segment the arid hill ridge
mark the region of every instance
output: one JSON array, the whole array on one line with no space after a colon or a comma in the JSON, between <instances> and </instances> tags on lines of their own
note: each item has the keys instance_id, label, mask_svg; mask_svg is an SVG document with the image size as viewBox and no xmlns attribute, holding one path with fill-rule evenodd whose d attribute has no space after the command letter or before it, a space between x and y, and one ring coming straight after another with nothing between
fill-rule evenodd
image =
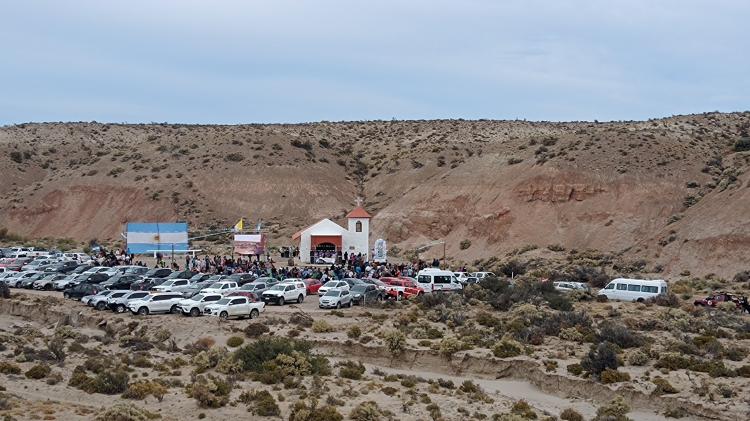
<instances>
[{"instance_id":1,"label":"arid hill ridge","mask_svg":"<svg viewBox=\"0 0 750 421\"><path fill-rule=\"evenodd\" d=\"M156 124L46 123L0 127L0 227L24 237L68 237L78 240L118 238L124 221L187 220L196 231L229 226L242 216L265 221L276 245L290 244L291 233L323 217L341 218L353 206L356 196L364 197L367 209L373 213L373 239L383 237L404 251L437 238L448 240L448 254L458 262L501 255L528 245L602 250L648 261L650 267L661 266L666 274L684 272L730 276L746 267L750 240L749 138L750 113L688 115L640 122L564 123L512 121L394 121L222 126Z\"/></svg>"}]
</instances>

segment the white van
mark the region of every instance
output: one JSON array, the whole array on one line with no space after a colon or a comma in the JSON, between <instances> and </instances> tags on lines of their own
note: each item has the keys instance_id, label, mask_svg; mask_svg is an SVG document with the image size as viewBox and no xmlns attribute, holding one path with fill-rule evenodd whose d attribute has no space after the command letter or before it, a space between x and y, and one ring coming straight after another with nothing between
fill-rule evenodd
<instances>
[{"instance_id":1,"label":"white van","mask_svg":"<svg viewBox=\"0 0 750 421\"><path fill-rule=\"evenodd\" d=\"M462 290L463 286L458 280L452 272L435 268L426 268L417 273L417 286L422 289L426 294L434 291L458 291Z\"/></svg>"},{"instance_id":2,"label":"white van","mask_svg":"<svg viewBox=\"0 0 750 421\"><path fill-rule=\"evenodd\" d=\"M633 301L641 302L647 299L662 294L667 294L668 290L668 284L663 280L646 280L634 279L618 278L613 280L597 293L611 300Z\"/></svg>"}]
</instances>

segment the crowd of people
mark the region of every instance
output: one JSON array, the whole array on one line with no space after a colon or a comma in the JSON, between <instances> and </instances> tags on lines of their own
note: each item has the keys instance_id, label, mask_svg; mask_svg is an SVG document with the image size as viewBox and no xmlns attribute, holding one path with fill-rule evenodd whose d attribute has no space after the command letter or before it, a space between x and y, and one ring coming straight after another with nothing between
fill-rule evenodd
<instances>
[{"instance_id":1,"label":"crowd of people","mask_svg":"<svg viewBox=\"0 0 750 421\"><path fill-rule=\"evenodd\" d=\"M369 262L360 254L346 254L334 263L324 266L296 266L291 258L287 265L278 266L269 255L264 260L254 256L198 256L186 255L179 260L185 263L180 265L177 260L167 262L164 255L157 253L155 267L170 267L174 270L189 270L193 272L229 275L237 273L252 273L259 277L267 276L282 279L289 278L318 279L323 282L334 279L353 278L365 278L396 277L400 276L413 277L422 269L429 266L438 267L441 262L436 259L431 262L420 261L413 263L379 263ZM104 266L131 265L148 266L145 262L137 259L135 255L127 254L124 250L110 251L101 250L96 256L97 263Z\"/></svg>"}]
</instances>

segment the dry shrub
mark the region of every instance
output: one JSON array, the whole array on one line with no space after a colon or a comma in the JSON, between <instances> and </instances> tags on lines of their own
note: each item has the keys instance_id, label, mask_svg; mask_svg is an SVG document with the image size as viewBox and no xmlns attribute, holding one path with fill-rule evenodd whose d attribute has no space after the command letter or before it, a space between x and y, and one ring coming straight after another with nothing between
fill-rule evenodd
<instances>
[{"instance_id":1,"label":"dry shrub","mask_svg":"<svg viewBox=\"0 0 750 421\"><path fill-rule=\"evenodd\" d=\"M245 391L239 396L239 401L248 405L248 410L255 415L266 417L276 417L280 415L280 409L271 393L266 390L260 390L256 391L250 392Z\"/></svg>"},{"instance_id":2,"label":"dry shrub","mask_svg":"<svg viewBox=\"0 0 750 421\"><path fill-rule=\"evenodd\" d=\"M24 373L26 377L32 379L41 379L47 377L51 373L51 369L49 365L45 364L36 364Z\"/></svg>"},{"instance_id":3,"label":"dry shrub","mask_svg":"<svg viewBox=\"0 0 750 421\"><path fill-rule=\"evenodd\" d=\"M129 384L128 389L121 396L126 399L143 400L149 395L153 396L160 402L162 401L164 396L168 391L166 387L160 383L155 381L140 381Z\"/></svg>"},{"instance_id":4,"label":"dry shrub","mask_svg":"<svg viewBox=\"0 0 750 421\"><path fill-rule=\"evenodd\" d=\"M608 342L604 342L592 348L587 355L581 361L581 368L597 378L599 378L600 374L607 369L617 370L619 363L617 357L617 350L615 346Z\"/></svg>"},{"instance_id":5,"label":"dry shrub","mask_svg":"<svg viewBox=\"0 0 750 421\"><path fill-rule=\"evenodd\" d=\"M512 414L518 415L524 419L537 419L537 415L530 405L529 405L527 401L523 400L519 400L512 405L511 410Z\"/></svg>"},{"instance_id":6,"label":"dry shrub","mask_svg":"<svg viewBox=\"0 0 750 421\"><path fill-rule=\"evenodd\" d=\"M228 402L232 387L231 383L219 377L211 375L205 377L199 374L193 383L186 387L186 394L190 397L194 398L197 402L199 407L204 408L217 408L225 406Z\"/></svg>"},{"instance_id":7,"label":"dry shrub","mask_svg":"<svg viewBox=\"0 0 750 421\"><path fill-rule=\"evenodd\" d=\"M625 415L630 411L630 407L625 402L621 396L618 396L604 406L597 409L596 417L592 421L627 421L631 420Z\"/></svg>"},{"instance_id":8,"label":"dry shrub","mask_svg":"<svg viewBox=\"0 0 750 421\"><path fill-rule=\"evenodd\" d=\"M392 355L399 355L403 353L406 349L406 338L402 331L396 330L391 330L384 335L384 339L387 347L389 351Z\"/></svg>"},{"instance_id":9,"label":"dry shrub","mask_svg":"<svg viewBox=\"0 0 750 421\"><path fill-rule=\"evenodd\" d=\"M673 386L665 379L660 377L655 377L652 381L656 387L652 394L657 395L678 393L678 390Z\"/></svg>"},{"instance_id":10,"label":"dry shrub","mask_svg":"<svg viewBox=\"0 0 750 421\"><path fill-rule=\"evenodd\" d=\"M355 326L350 327L347 332L347 336L352 339L356 339L360 337L361 335L361 329L359 326L353 325Z\"/></svg>"},{"instance_id":11,"label":"dry shrub","mask_svg":"<svg viewBox=\"0 0 750 421\"><path fill-rule=\"evenodd\" d=\"M339 368L339 376L345 378L355 380L360 380L365 372L366 370L364 365L360 362L355 362L350 360L346 360L337 364Z\"/></svg>"},{"instance_id":12,"label":"dry shrub","mask_svg":"<svg viewBox=\"0 0 750 421\"><path fill-rule=\"evenodd\" d=\"M309 404L302 400L299 400L292 405L289 417L289 421L339 421L343 420L343 417L334 406L328 405L320 407L319 408L317 399L311 399Z\"/></svg>"},{"instance_id":13,"label":"dry shrub","mask_svg":"<svg viewBox=\"0 0 750 421\"><path fill-rule=\"evenodd\" d=\"M509 358L521 355L523 349L520 343L508 339L504 339L499 342L494 346L492 350L494 355L499 358Z\"/></svg>"},{"instance_id":14,"label":"dry shrub","mask_svg":"<svg viewBox=\"0 0 750 421\"><path fill-rule=\"evenodd\" d=\"M317 320L313 322L312 327L313 332L318 333L326 333L335 331L334 327L330 325L327 321L323 320Z\"/></svg>"},{"instance_id":15,"label":"dry shrub","mask_svg":"<svg viewBox=\"0 0 750 421\"><path fill-rule=\"evenodd\" d=\"M234 348L241 346L244 342L244 338L237 336L233 336L227 339L227 346Z\"/></svg>"},{"instance_id":16,"label":"dry shrub","mask_svg":"<svg viewBox=\"0 0 750 421\"><path fill-rule=\"evenodd\" d=\"M620 371L607 368L600 375L601 382L605 384L619 383L620 382L630 381L630 375L625 372L620 372Z\"/></svg>"},{"instance_id":17,"label":"dry shrub","mask_svg":"<svg viewBox=\"0 0 750 421\"><path fill-rule=\"evenodd\" d=\"M358 404L350 413L349 418L356 421L378 421L385 415L376 402L372 401L366 401Z\"/></svg>"},{"instance_id":18,"label":"dry shrub","mask_svg":"<svg viewBox=\"0 0 750 421\"><path fill-rule=\"evenodd\" d=\"M251 322L244 330L245 336L249 338L257 338L264 334L268 333L271 330L264 324L255 322Z\"/></svg>"},{"instance_id":19,"label":"dry shrub","mask_svg":"<svg viewBox=\"0 0 750 421\"><path fill-rule=\"evenodd\" d=\"M630 365L635 366L643 366L647 364L650 358L646 353L640 350L635 350L627 355L627 360Z\"/></svg>"},{"instance_id":20,"label":"dry shrub","mask_svg":"<svg viewBox=\"0 0 750 421\"><path fill-rule=\"evenodd\" d=\"M584 417L578 412L575 410L571 408L567 408L561 412L560 415L560 419L566 421L584 421Z\"/></svg>"},{"instance_id":21,"label":"dry shrub","mask_svg":"<svg viewBox=\"0 0 750 421\"><path fill-rule=\"evenodd\" d=\"M95 421L147 421L159 418L161 417L159 415L137 407L129 403L123 403L121 402L101 412L96 416Z\"/></svg>"},{"instance_id":22,"label":"dry shrub","mask_svg":"<svg viewBox=\"0 0 750 421\"><path fill-rule=\"evenodd\" d=\"M215 340L210 337L205 337L198 339L190 348L191 353L197 353L202 351L206 351L215 345Z\"/></svg>"},{"instance_id":23,"label":"dry shrub","mask_svg":"<svg viewBox=\"0 0 750 421\"><path fill-rule=\"evenodd\" d=\"M21 374L22 370L19 366L13 363L5 361L0 361L0 373L3 374L9 374L16 375Z\"/></svg>"}]
</instances>

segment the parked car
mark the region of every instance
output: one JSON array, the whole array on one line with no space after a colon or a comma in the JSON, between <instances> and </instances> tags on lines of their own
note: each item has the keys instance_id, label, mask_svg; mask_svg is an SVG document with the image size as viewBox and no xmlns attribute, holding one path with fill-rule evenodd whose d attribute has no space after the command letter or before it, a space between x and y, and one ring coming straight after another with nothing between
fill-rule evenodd
<instances>
[{"instance_id":1,"label":"parked car","mask_svg":"<svg viewBox=\"0 0 750 421\"><path fill-rule=\"evenodd\" d=\"M307 295L319 294L318 293L318 289L324 284L318 279L310 278L302 280L306 286Z\"/></svg>"},{"instance_id":2,"label":"parked car","mask_svg":"<svg viewBox=\"0 0 750 421\"><path fill-rule=\"evenodd\" d=\"M183 314L196 317L202 314L206 305L214 303L224 298L221 294L216 293L212 294L198 294L186 299L179 300L178 307Z\"/></svg>"},{"instance_id":3,"label":"parked car","mask_svg":"<svg viewBox=\"0 0 750 421\"><path fill-rule=\"evenodd\" d=\"M149 270L142 275L143 279L132 283L130 290L149 290L154 286L159 284L162 282L174 272L170 269L166 268L154 268Z\"/></svg>"},{"instance_id":4,"label":"parked car","mask_svg":"<svg viewBox=\"0 0 750 421\"><path fill-rule=\"evenodd\" d=\"M240 286L248 283L253 281L256 277L253 273L236 273L228 276L227 280L235 282Z\"/></svg>"},{"instance_id":5,"label":"parked car","mask_svg":"<svg viewBox=\"0 0 750 421\"><path fill-rule=\"evenodd\" d=\"M144 315L155 313L176 313L180 311L178 306L183 297L178 293L165 292L167 293L156 293L150 294L139 300L128 301L128 308L133 314Z\"/></svg>"},{"instance_id":6,"label":"parked car","mask_svg":"<svg viewBox=\"0 0 750 421\"><path fill-rule=\"evenodd\" d=\"M490 272L476 272L472 274L471 273L472 277L475 277L480 281L487 277L496 277L496 275L494 273Z\"/></svg>"},{"instance_id":7,"label":"parked car","mask_svg":"<svg viewBox=\"0 0 750 421\"><path fill-rule=\"evenodd\" d=\"M39 290L50 290L54 288L54 282L63 279L68 275L55 273L51 273L46 275L43 277L35 281L32 288Z\"/></svg>"},{"instance_id":8,"label":"parked car","mask_svg":"<svg viewBox=\"0 0 750 421\"><path fill-rule=\"evenodd\" d=\"M75 261L62 261L64 262L59 262L48 266L43 269L47 272L49 272L66 273L64 274L70 273L78 267L79 263Z\"/></svg>"},{"instance_id":9,"label":"parked car","mask_svg":"<svg viewBox=\"0 0 750 421\"><path fill-rule=\"evenodd\" d=\"M261 302L253 302L246 297L225 297L214 303L206 305L204 309L204 314L217 316L224 320L233 317L241 318L248 317L252 319L258 317L260 313L264 311L265 307L265 303Z\"/></svg>"},{"instance_id":10,"label":"parked car","mask_svg":"<svg viewBox=\"0 0 750 421\"><path fill-rule=\"evenodd\" d=\"M138 275L137 274L125 274L118 274L112 277L101 283L104 288L109 289L117 290L130 289L133 283L138 281L142 278Z\"/></svg>"},{"instance_id":11,"label":"parked car","mask_svg":"<svg viewBox=\"0 0 750 421\"><path fill-rule=\"evenodd\" d=\"M90 302L94 297L98 297L106 299L107 296L111 295L114 291L110 290L100 290L100 291L93 294L84 296L80 298L80 301L84 304L88 306Z\"/></svg>"},{"instance_id":12,"label":"parked car","mask_svg":"<svg viewBox=\"0 0 750 421\"><path fill-rule=\"evenodd\" d=\"M618 278L613 280L598 292L598 295L607 297L607 299L642 302L649 298L655 297L660 294L667 294L668 286L664 280L646 280L634 279Z\"/></svg>"},{"instance_id":13,"label":"parked car","mask_svg":"<svg viewBox=\"0 0 750 421\"><path fill-rule=\"evenodd\" d=\"M225 297L229 297L238 296L246 297L252 301L255 302L255 301L259 301L258 299L258 295L252 292L247 291L243 291L238 289L227 294Z\"/></svg>"},{"instance_id":14,"label":"parked car","mask_svg":"<svg viewBox=\"0 0 750 421\"><path fill-rule=\"evenodd\" d=\"M269 287L278 283L279 283L279 280L275 278L271 277L260 277L254 280L254 282L261 282L266 283Z\"/></svg>"},{"instance_id":15,"label":"parked car","mask_svg":"<svg viewBox=\"0 0 750 421\"><path fill-rule=\"evenodd\" d=\"M729 293L723 292L717 292L703 299L695 300L694 303L695 306L716 307L719 303L726 302L731 302L736 305L737 308L741 307L740 301L740 297L734 295Z\"/></svg>"},{"instance_id":16,"label":"parked car","mask_svg":"<svg viewBox=\"0 0 750 421\"><path fill-rule=\"evenodd\" d=\"M373 285L378 289L381 291L385 291L387 288L387 284L380 279L368 278L364 278L361 280L365 283Z\"/></svg>"},{"instance_id":17,"label":"parked car","mask_svg":"<svg viewBox=\"0 0 750 421\"><path fill-rule=\"evenodd\" d=\"M306 288L304 282L298 281L293 282L283 282L272 286L261 295L262 300L267 303L275 303L279 305L283 305L287 302L294 301L298 303L302 303L306 295Z\"/></svg>"},{"instance_id":18,"label":"parked car","mask_svg":"<svg viewBox=\"0 0 750 421\"><path fill-rule=\"evenodd\" d=\"M93 297L89 300L88 305L98 310L104 310L108 308L109 301L124 297L133 292L129 290L111 290L112 292L108 295L97 295Z\"/></svg>"},{"instance_id":19,"label":"parked car","mask_svg":"<svg viewBox=\"0 0 750 421\"><path fill-rule=\"evenodd\" d=\"M209 279L213 276L224 276L222 275L214 275L206 273L198 273L194 275L189 279L191 285L192 284L198 283Z\"/></svg>"},{"instance_id":20,"label":"parked car","mask_svg":"<svg viewBox=\"0 0 750 421\"><path fill-rule=\"evenodd\" d=\"M348 285L350 290L353 286L357 285L360 285L368 283L363 280L356 278L343 278L342 281L346 282Z\"/></svg>"},{"instance_id":21,"label":"parked car","mask_svg":"<svg viewBox=\"0 0 750 421\"><path fill-rule=\"evenodd\" d=\"M80 300L83 296L94 295L98 293L102 290L100 286L96 284L85 283L81 283L63 291L63 298L69 299Z\"/></svg>"},{"instance_id":22,"label":"parked car","mask_svg":"<svg viewBox=\"0 0 750 421\"><path fill-rule=\"evenodd\" d=\"M587 283L579 282L557 281L552 283L555 289L562 292L579 291L589 291L590 289Z\"/></svg>"},{"instance_id":23,"label":"parked car","mask_svg":"<svg viewBox=\"0 0 750 421\"><path fill-rule=\"evenodd\" d=\"M123 274L140 275L144 275L149 270L147 267L135 265L123 265L119 266L114 267L119 273Z\"/></svg>"},{"instance_id":24,"label":"parked car","mask_svg":"<svg viewBox=\"0 0 750 421\"><path fill-rule=\"evenodd\" d=\"M113 311L117 313L124 313L127 309L129 302L142 299L150 294L146 291L129 291L128 293L120 297L116 298L108 298L107 303L108 308Z\"/></svg>"},{"instance_id":25,"label":"parked car","mask_svg":"<svg viewBox=\"0 0 750 421\"><path fill-rule=\"evenodd\" d=\"M364 305L362 304L370 303L381 302L385 296L384 292L379 289L376 285L370 284L365 285L358 285L354 286L351 290L352 300L353 304Z\"/></svg>"},{"instance_id":26,"label":"parked car","mask_svg":"<svg viewBox=\"0 0 750 421\"><path fill-rule=\"evenodd\" d=\"M161 283L151 288L151 291L162 292L171 292L181 287L185 287L189 285L189 279L168 279Z\"/></svg>"},{"instance_id":27,"label":"parked car","mask_svg":"<svg viewBox=\"0 0 750 421\"><path fill-rule=\"evenodd\" d=\"M425 292L414 282L406 279L396 278L392 278L385 281L388 286L385 292L387 297L398 300L405 299L409 299L416 296L422 295Z\"/></svg>"},{"instance_id":28,"label":"parked car","mask_svg":"<svg viewBox=\"0 0 750 421\"><path fill-rule=\"evenodd\" d=\"M38 272L32 271L30 272L20 272L15 276L7 279L6 283L9 287L16 288L20 287L22 281L29 278L37 275L44 272Z\"/></svg>"},{"instance_id":29,"label":"parked car","mask_svg":"<svg viewBox=\"0 0 750 421\"><path fill-rule=\"evenodd\" d=\"M32 289L33 287L34 282L48 275L48 273L44 272L38 272L33 275L29 277L24 278L22 281L17 284L17 287L27 289Z\"/></svg>"},{"instance_id":30,"label":"parked car","mask_svg":"<svg viewBox=\"0 0 750 421\"><path fill-rule=\"evenodd\" d=\"M352 300L352 296L349 289L344 289L334 288L329 290L319 297L319 308L340 308L344 306L352 307L353 303Z\"/></svg>"},{"instance_id":31,"label":"parked car","mask_svg":"<svg viewBox=\"0 0 750 421\"><path fill-rule=\"evenodd\" d=\"M218 281L210 278L209 279L186 286L180 288L178 292L180 292L184 297L188 298L199 293L203 289L208 288ZM222 278L218 278L219 281Z\"/></svg>"},{"instance_id":32,"label":"parked car","mask_svg":"<svg viewBox=\"0 0 750 421\"><path fill-rule=\"evenodd\" d=\"M258 296L259 296L270 287L264 282L253 281L255 282L248 283L242 286L234 292L250 292Z\"/></svg>"},{"instance_id":33,"label":"parked car","mask_svg":"<svg viewBox=\"0 0 750 421\"><path fill-rule=\"evenodd\" d=\"M220 293L224 295L239 288L237 283L232 281L220 281L212 284L207 288L200 291L202 294L215 293Z\"/></svg>"},{"instance_id":34,"label":"parked car","mask_svg":"<svg viewBox=\"0 0 750 421\"><path fill-rule=\"evenodd\" d=\"M458 281L452 272L435 268L427 268L418 272L417 279L417 286L427 293L438 291L444 292L453 291L459 291L463 289L463 285ZM490 272L482 272L487 274Z\"/></svg>"},{"instance_id":35,"label":"parked car","mask_svg":"<svg viewBox=\"0 0 750 421\"><path fill-rule=\"evenodd\" d=\"M325 294L328 290L333 289L343 289L350 290L350 284L343 280L339 281L333 280L334 281L329 281L319 287L317 293L321 296Z\"/></svg>"},{"instance_id":36,"label":"parked car","mask_svg":"<svg viewBox=\"0 0 750 421\"><path fill-rule=\"evenodd\" d=\"M83 264L79 264L76 268L72 270L69 274L74 275L82 274L83 273L94 267L90 264L86 263L81 263Z\"/></svg>"}]
</instances>

